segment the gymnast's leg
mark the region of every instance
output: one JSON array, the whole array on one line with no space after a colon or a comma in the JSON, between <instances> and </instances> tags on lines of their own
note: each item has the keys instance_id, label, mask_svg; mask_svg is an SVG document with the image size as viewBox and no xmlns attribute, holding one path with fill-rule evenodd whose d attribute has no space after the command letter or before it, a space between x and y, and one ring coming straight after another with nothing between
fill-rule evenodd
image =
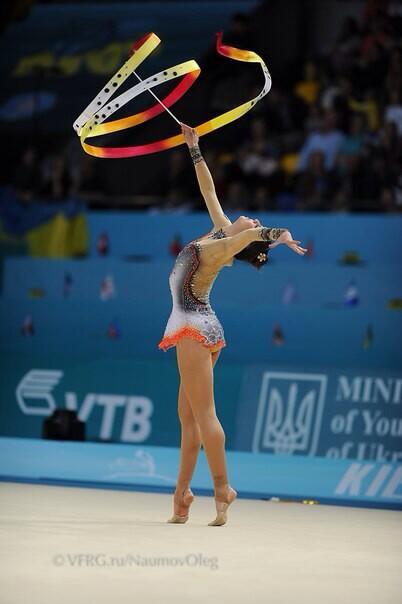
<instances>
[{"instance_id":1,"label":"gymnast's leg","mask_svg":"<svg viewBox=\"0 0 402 604\"><path fill-rule=\"evenodd\" d=\"M178 413L180 422L181 430L180 464L176 488L176 493L181 493L190 486L191 479L193 474L202 442L200 430L192 411L181 379L179 388L178 405Z\"/></svg>"},{"instance_id":2,"label":"gymnast's leg","mask_svg":"<svg viewBox=\"0 0 402 604\"><path fill-rule=\"evenodd\" d=\"M181 379L179 388L178 405L178 412L181 428L181 437L180 464L177 482L176 491L181 492L189 487L196 465L202 442L200 428L194 417L193 412L184 388L183 382ZM220 349L218 351L211 353L212 367L214 367L220 354Z\"/></svg>"},{"instance_id":3,"label":"gymnast's leg","mask_svg":"<svg viewBox=\"0 0 402 604\"><path fill-rule=\"evenodd\" d=\"M216 413L213 388L213 368L211 354L208 348L199 342L190 338L184 337L176 344L179 370L180 376L195 420L199 426L201 438L211 473L214 485L215 499L221 502L231 503L235 496L235 491L229 487L227 473L225 453L225 434Z\"/></svg>"}]
</instances>

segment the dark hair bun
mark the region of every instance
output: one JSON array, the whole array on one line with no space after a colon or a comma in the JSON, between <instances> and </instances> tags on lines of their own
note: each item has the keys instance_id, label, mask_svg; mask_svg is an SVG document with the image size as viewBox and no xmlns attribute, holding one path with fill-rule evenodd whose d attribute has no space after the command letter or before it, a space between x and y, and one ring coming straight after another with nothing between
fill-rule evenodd
<instances>
[{"instance_id":1,"label":"dark hair bun","mask_svg":"<svg viewBox=\"0 0 402 604\"><path fill-rule=\"evenodd\" d=\"M269 252L269 243L262 241L255 241L250 244L234 256L236 259L241 260L247 262L252 265L259 270L268 260Z\"/></svg>"}]
</instances>

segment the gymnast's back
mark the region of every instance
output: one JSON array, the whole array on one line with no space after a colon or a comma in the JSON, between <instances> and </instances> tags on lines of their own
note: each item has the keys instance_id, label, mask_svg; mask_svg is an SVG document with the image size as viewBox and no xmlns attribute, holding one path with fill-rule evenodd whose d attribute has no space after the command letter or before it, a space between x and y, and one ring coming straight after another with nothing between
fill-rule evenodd
<instances>
[{"instance_id":1,"label":"gymnast's back","mask_svg":"<svg viewBox=\"0 0 402 604\"><path fill-rule=\"evenodd\" d=\"M210 308L209 301L209 294L213 283L223 265L213 261L203 253L201 241L209 239L220 239L226 237L222 227L187 243L178 255L169 278L170 287L174 301L180 304L184 310L194 310L198 302Z\"/></svg>"}]
</instances>

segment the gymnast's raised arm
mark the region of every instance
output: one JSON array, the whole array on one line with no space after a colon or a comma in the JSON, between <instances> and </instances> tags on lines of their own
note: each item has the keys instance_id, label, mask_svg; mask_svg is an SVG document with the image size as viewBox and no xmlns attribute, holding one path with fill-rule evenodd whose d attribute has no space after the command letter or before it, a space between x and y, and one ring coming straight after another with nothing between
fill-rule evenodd
<instances>
[{"instance_id":1,"label":"gymnast's raised arm","mask_svg":"<svg viewBox=\"0 0 402 604\"><path fill-rule=\"evenodd\" d=\"M215 230L228 225L232 224L228 217L224 213L216 194L214 183L209 169L205 161L202 156L198 143L199 138L195 130L182 123L182 130L186 143L189 148L192 159L194 164L197 178L201 193L204 199L211 219L214 225Z\"/></svg>"}]
</instances>

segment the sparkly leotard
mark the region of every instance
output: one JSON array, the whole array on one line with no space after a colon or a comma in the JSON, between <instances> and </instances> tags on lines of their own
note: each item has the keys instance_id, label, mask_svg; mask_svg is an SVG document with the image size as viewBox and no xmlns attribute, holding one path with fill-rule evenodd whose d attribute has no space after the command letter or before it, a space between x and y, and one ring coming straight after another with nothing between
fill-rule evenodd
<instances>
[{"instance_id":1,"label":"sparkly leotard","mask_svg":"<svg viewBox=\"0 0 402 604\"><path fill-rule=\"evenodd\" d=\"M213 284L221 268L200 267L201 245L197 242L201 239L219 239L226 236L221 228L205 236L189 242L178 255L169 277L169 282L173 303L173 307L166 326L162 340L158 343L158 348L166 351L177 344L181 337L188 336L199 341L213 352L217 351L226 345L223 328L209 301L209 295Z\"/></svg>"}]
</instances>

